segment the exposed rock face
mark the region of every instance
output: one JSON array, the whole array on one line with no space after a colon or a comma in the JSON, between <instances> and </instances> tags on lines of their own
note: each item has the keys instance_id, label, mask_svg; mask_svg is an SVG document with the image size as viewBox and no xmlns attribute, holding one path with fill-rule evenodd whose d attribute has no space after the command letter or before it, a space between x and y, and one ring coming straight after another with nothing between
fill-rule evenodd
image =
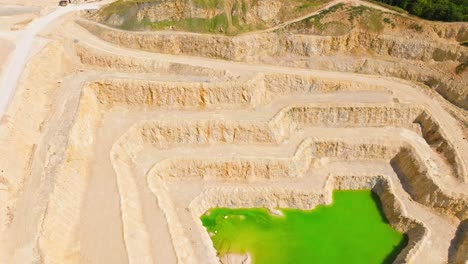
<instances>
[{"instance_id":1,"label":"exposed rock face","mask_svg":"<svg viewBox=\"0 0 468 264\"><path fill-rule=\"evenodd\" d=\"M422 39L410 39L386 35L378 35L366 32L354 32L344 36L322 36L269 33L231 37L215 35L174 34L169 32L158 32L134 33L110 28L85 20L79 20L80 24L97 36L107 41L124 47L177 55L196 55L240 61L250 59L255 61L267 57L278 57L288 55L307 57L319 55L330 55L340 54L357 49L370 52L377 56L387 56L404 59L427 61L457 61L462 62L468 60L468 52L466 48L460 45L428 42Z\"/></svg>"},{"instance_id":2,"label":"exposed rock face","mask_svg":"<svg viewBox=\"0 0 468 264\"><path fill-rule=\"evenodd\" d=\"M93 88L96 92L99 101L104 105L111 107L119 105L131 105L137 107L149 106L149 107L198 109L218 107L232 108L234 105L237 106L243 105L247 107L254 101L253 94L253 87L248 83L235 83L235 82L211 84L207 83L198 83L200 84L188 83L184 86L174 83L153 83L145 81L133 81L131 84L126 81L120 82L117 80L105 83L95 83ZM123 91L130 88L134 91L131 94Z\"/></svg>"},{"instance_id":3,"label":"exposed rock face","mask_svg":"<svg viewBox=\"0 0 468 264\"><path fill-rule=\"evenodd\" d=\"M123 72L138 73L144 72L151 73L157 72L162 73L168 73L189 74L193 76L206 76L219 77L223 76L225 77L229 76L229 72L225 70L219 70L203 67L195 67L190 65L178 63L159 62L149 59L138 59L122 56L117 56L114 54L104 54L84 45L76 45L76 53L79 58L81 63L93 68L104 69L113 68Z\"/></svg>"},{"instance_id":4,"label":"exposed rock face","mask_svg":"<svg viewBox=\"0 0 468 264\"><path fill-rule=\"evenodd\" d=\"M171 140L177 137L179 142L190 144L194 142L204 143L219 142L232 143L236 142L266 144L282 140L302 129L313 126L326 127L377 127L394 126L422 132L422 136L435 151L442 153L447 163L458 178L463 179L467 177L465 166L458 151L448 140L447 134L441 127L438 121L420 107L395 104L388 106L363 104L359 105L346 105L331 104L327 106L297 105L282 109L267 123L261 124L257 122L231 123L204 120L196 122L159 122L147 123L138 129L143 136L141 141L161 146L172 145ZM221 106L226 109L243 108L248 109L269 103L279 96L305 92L310 94L334 91L384 90L386 88L367 84L360 85L307 78L300 76L276 75L266 75L263 81L261 77L245 81L235 81L215 83L178 83L120 80L97 81L90 84L89 88L94 91L102 107L129 106L134 108L151 109L159 108L166 109L215 109ZM278 85L285 85L289 88L277 92Z\"/></svg>"},{"instance_id":5,"label":"exposed rock face","mask_svg":"<svg viewBox=\"0 0 468 264\"><path fill-rule=\"evenodd\" d=\"M203 120L205 121L183 122L178 123L160 122L155 122L145 123L140 126L133 127L137 130L136 134L142 135L133 139L141 138L143 143L161 147L172 147L180 143L189 144L211 144L215 143L238 144L247 144L251 143L260 144L270 144L275 141L274 136L271 132L267 124L262 125L257 123L244 122L240 123L228 123L217 121ZM176 137L178 142L173 142Z\"/></svg>"},{"instance_id":6,"label":"exposed rock face","mask_svg":"<svg viewBox=\"0 0 468 264\"><path fill-rule=\"evenodd\" d=\"M268 22L273 21L279 17L279 13L282 6L282 5L281 1L277 1L273 0L271 1L261 0L257 2L258 4L254 7L257 10L253 11L262 21Z\"/></svg>"},{"instance_id":7,"label":"exposed rock face","mask_svg":"<svg viewBox=\"0 0 468 264\"><path fill-rule=\"evenodd\" d=\"M457 195L452 199L446 199L447 196L451 196L450 190L441 191L438 187L434 180L435 175L429 175L428 166L421 161L419 157L415 156L413 152L407 149L403 149L392 161L392 165L400 176L405 177L403 180L408 191L414 199L422 202L445 212L449 211L461 219L466 219L468 216L468 209L466 197ZM420 187L424 185L424 189Z\"/></svg>"},{"instance_id":8,"label":"exposed rock face","mask_svg":"<svg viewBox=\"0 0 468 264\"><path fill-rule=\"evenodd\" d=\"M452 263L466 263L468 260L468 220L463 220L460 224L457 230L457 232L456 236L452 242L453 250L452 252L449 252L449 261Z\"/></svg>"},{"instance_id":9,"label":"exposed rock face","mask_svg":"<svg viewBox=\"0 0 468 264\"><path fill-rule=\"evenodd\" d=\"M203 11L196 7L190 8L187 1L158 1L160 2L148 3L140 6L136 15L139 22L144 19L148 19L152 21L177 20L179 20L189 15L193 18L200 18L204 16Z\"/></svg>"},{"instance_id":10,"label":"exposed rock face","mask_svg":"<svg viewBox=\"0 0 468 264\"><path fill-rule=\"evenodd\" d=\"M288 65L304 67L319 68L330 70L357 71L365 73L376 73L408 79L424 83L433 88L448 100L464 109L468 109L468 84L465 79L453 74L453 67L448 76L444 68L455 62L460 63L468 60L468 49L458 44L447 44L443 42L428 42L422 39L410 39L387 35L377 35L373 33L356 31L343 36L338 37L269 33L234 37L184 34L176 34L160 32L156 33L131 33L108 28L82 19L79 23L91 32L104 40L125 47L161 53L180 55L195 55L239 61L254 62L272 61L277 58L292 57L299 58L296 62L281 62ZM333 64L322 57L322 64L306 62L306 58L321 56L351 55L358 51L370 57L357 64L356 61L338 61ZM420 61L431 63L436 62L446 62L438 66L440 70L423 66ZM391 60L389 61L384 58L391 58L406 61L403 63Z\"/></svg>"}]
</instances>

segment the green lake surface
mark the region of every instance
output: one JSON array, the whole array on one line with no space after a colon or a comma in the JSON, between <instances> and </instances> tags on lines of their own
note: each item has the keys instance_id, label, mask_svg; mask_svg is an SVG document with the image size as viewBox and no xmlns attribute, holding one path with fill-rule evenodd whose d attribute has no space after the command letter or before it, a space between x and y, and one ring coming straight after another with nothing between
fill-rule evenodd
<instances>
[{"instance_id":1,"label":"green lake surface","mask_svg":"<svg viewBox=\"0 0 468 264\"><path fill-rule=\"evenodd\" d=\"M333 204L319 206L311 210L281 209L283 216L272 215L265 208L243 209L216 208L210 210L201 217L202 222L211 236L214 246L220 256L227 253L250 254L254 264L297 263L391 263L407 243L407 236L396 231L388 223L383 215L378 197L369 190L359 190L357 191L333 191Z\"/></svg>"}]
</instances>

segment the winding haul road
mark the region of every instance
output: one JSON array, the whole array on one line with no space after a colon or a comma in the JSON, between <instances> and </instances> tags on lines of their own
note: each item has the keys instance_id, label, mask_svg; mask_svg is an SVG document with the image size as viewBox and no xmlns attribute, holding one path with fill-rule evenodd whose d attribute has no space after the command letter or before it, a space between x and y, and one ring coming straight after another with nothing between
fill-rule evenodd
<instances>
[{"instance_id":1,"label":"winding haul road","mask_svg":"<svg viewBox=\"0 0 468 264\"><path fill-rule=\"evenodd\" d=\"M20 38L17 43L9 63L6 68L0 86L0 119L6 111L9 102L13 95L19 79L22 73L28 59L28 55L31 49L32 44L36 35L56 19L65 14L76 11L98 9L101 4L97 5L93 4L85 4L81 5L71 5L59 8L49 14L34 21L22 32L20 34Z\"/></svg>"}]
</instances>

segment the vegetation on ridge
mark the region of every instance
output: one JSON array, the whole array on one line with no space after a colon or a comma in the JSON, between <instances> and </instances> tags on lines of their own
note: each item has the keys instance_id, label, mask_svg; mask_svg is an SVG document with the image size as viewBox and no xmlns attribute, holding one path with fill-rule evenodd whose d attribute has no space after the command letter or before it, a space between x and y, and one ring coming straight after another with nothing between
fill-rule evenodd
<instances>
[{"instance_id":1,"label":"vegetation on ridge","mask_svg":"<svg viewBox=\"0 0 468 264\"><path fill-rule=\"evenodd\" d=\"M407 11L411 14L426 19L430 20L449 21L468 21L468 0L376 0L386 4L399 7Z\"/></svg>"},{"instance_id":2,"label":"vegetation on ridge","mask_svg":"<svg viewBox=\"0 0 468 264\"><path fill-rule=\"evenodd\" d=\"M127 30L174 30L201 33L215 33L232 35L271 27L306 14L318 9L330 0L290 0L286 2L260 2L249 0L171 0L167 1L157 0L119 0L101 8L95 16L96 20L111 26Z\"/></svg>"},{"instance_id":3,"label":"vegetation on ridge","mask_svg":"<svg viewBox=\"0 0 468 264\"><path fill-rule=\"evenodd\" d=\"M318 14L288 25L286 29L292 32L296 32L302 34L309 34L324 35L339 36L344 35L355 29L363 29L370 32L378 33L390 28L393 29L397 27L396 17L392 14L386 13L380 10L365 6L357 6L347 5L340 3L322 11ZM408 25L408 29L414 30L419 32L423 27L415 23Z\"/></svg>"}]
</instances>

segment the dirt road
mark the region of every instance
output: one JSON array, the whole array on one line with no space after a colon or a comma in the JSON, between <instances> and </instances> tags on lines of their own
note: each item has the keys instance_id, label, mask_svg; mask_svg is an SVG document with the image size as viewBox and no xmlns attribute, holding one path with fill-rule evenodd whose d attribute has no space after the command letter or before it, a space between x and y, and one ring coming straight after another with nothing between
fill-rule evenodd
<instances>
[{"instance_id":1,"label":"dirt road","mask_svg":"<svg viewBox=\"0 0 468 264\"><path fill-rule=\"evenodd\" d=\"M2 116L6 109L10 100L14 93L18 80L22 73L28 59L28 55L31 49L34 40L37 34L56 19L68 13L76 11L94 9L100 8L99 6L94 4L86 4L82 5L72 5L62 8L57 9L49 14L31 23L27 29L20 33L20 38L12 55L9 65L6 67L4 77L1 82L0 99L0 116Z\"/></svg>"}]
</instances>

